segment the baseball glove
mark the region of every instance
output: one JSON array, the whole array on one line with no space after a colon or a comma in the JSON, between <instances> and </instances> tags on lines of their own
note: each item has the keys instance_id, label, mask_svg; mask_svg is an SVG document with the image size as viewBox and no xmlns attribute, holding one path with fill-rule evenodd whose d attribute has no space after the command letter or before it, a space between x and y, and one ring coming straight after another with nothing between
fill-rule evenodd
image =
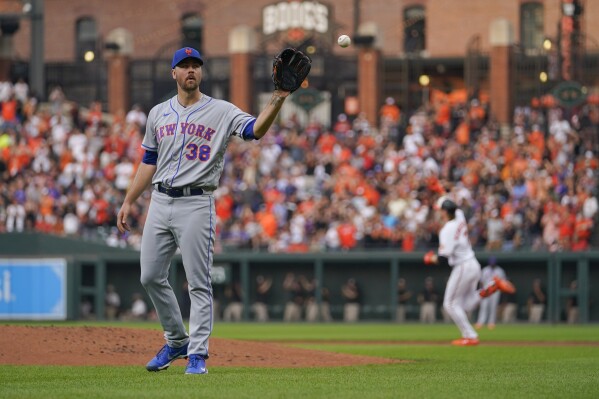
<instances>
[{"instance_id":1,"label":"baseball glove","mask_svg":"<svg viewBox=\"0 0 599 399\"><path fill-rule=\"evenodd\" d=\"M276 89L291 92L293 92L299 88L311 69L311 59L306 55L300 51L293 48L287 48L282 51L274 58L273 63L272 79Z\"/></svg>"}]
</instances>

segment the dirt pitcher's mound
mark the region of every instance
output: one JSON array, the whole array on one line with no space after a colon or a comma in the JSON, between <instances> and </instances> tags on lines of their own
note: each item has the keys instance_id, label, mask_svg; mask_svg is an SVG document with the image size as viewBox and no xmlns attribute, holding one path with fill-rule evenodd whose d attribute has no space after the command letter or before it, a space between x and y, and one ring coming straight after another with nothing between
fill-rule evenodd
<instances>
[{"instance_id":1,"label":"dirt pitcher's mound","mask_svg":"<svg viewBox=\"0 0 599 399\"><path fill-rule=\"evenodd\" d=\"M142 367L150 360L164 343L161 332L154 330L102 327L45 327L2 325L0 329L0 364L23 365L68 365L79 366L112 365L138 365ZM280 344L211 338L209 366L282 367L318 367L397 363L397 360L373 357L342 354L295 348ZM181 360L180 365L186 364Z\"/></svg>"}]
</instances>

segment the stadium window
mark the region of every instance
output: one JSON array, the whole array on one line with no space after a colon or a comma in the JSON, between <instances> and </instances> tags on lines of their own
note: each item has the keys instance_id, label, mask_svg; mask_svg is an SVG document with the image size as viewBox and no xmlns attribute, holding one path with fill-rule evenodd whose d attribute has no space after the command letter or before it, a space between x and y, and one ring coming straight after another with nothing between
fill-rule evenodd
<instances>
[{"instance_id":1,"label":"stadium window","mask_svg":"<svg viewBox=\"0 0 599 399\"><path fill-rule=\"evenodd\" d=\"M95 55L97 47L97 37L96 21L90 17L84 17L77 20L76 25L76 54L77 60L89 60L91 52Z\"/></svg>"},{"instance_id":2,"label":"stadium window","mask_svg":"<svg viewBox=\"0 0 599 399\"><path fill-rule=\"evenodd\" d=\"M188 13L183 15L181 19L183 41L182 45L185 47L190 47L195 48L202 52L203 30L204 25L203 21L201 17L195 13Z\"/></svg>"},{"instance_id":3,"label":"stadium window","mask_svg":"<svg viewBox=\"0 0 599 399\"><path fill-rule=\"evenodd\" d=\"M544 35L543 4L536 2L527 2L520 5L520 38L521 44L524 50L531 51L539 50L543 47Z\"/></svg>"},{"instance_id":4,"label":"stadium window","mask_svg":"<svg viewBox=\"0 0 599 399\"><path fill-rule=\"evenodd\" d=\"M425 37L426 20L425 17L425 8L421 6L412 6L404 9L404 15L403 19L404 23L404 53L418 53L424 50L426 42Z\"/></svg>"}]
</instances>

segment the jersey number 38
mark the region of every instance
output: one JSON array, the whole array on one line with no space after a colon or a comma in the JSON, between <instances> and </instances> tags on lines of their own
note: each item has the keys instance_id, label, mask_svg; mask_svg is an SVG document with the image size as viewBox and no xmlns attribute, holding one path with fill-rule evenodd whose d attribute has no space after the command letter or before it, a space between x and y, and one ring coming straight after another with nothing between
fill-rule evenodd
<instances>
[{"instance_id":1,"label":"jersey number 38","mask_svg":"<svg viewBox=\"0 0 599 399\"><path fill-rule=\"evenodd\" d=\"M188 160L192 161L198 159L204 162L209 160L211 152L211 147L208 145L202 145L198 147L198 144L191 143L186 146L187 152L185 156Z\"/></svg>"}]
</instances>

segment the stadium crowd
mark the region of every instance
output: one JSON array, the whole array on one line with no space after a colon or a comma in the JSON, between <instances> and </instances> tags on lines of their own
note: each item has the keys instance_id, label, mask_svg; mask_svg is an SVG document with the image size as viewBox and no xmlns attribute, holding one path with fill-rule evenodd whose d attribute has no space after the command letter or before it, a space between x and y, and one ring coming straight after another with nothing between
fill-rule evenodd
<instances>
[{"instance_id":1,"label":"stadium crowd","mask_svg":"<svg viewBox=\"0 0 599 399\"><path fill-rule=\"evenodd\" d=\"M434 101L411 115L404 115L391 97L382 105L378 126L371 126L362 114L352 119L341 113L330 127L317 124L302 126L292 118L281 122L260 142L248 143L233 139L228 148L220 188L214 192L218 218L216 252L234 248L276 252L292 252L382 249L409 251L429 249L437 244L439 221L430 207L445 190L451 191L468 217L473 247L497 251L526 249L556 251L581 251L593 246L598 215L597 178L599 163L599 106L589 103L574 109L536 106L515 108L512 126L501 127L489 117L487 105L476 98L454 103L447 98ZM53 89L46 104L27 94L26 83L0 82L0 232L36 231L103 241L112 246L139 248L150 190L143 195L133 211L130 234L120 235L115 226L118 209L142 155L141 145L147 116L138 105L123 115L105 115L99 102L84 106L68 101L59 87Z\"/></svg>"}]
</instances>

